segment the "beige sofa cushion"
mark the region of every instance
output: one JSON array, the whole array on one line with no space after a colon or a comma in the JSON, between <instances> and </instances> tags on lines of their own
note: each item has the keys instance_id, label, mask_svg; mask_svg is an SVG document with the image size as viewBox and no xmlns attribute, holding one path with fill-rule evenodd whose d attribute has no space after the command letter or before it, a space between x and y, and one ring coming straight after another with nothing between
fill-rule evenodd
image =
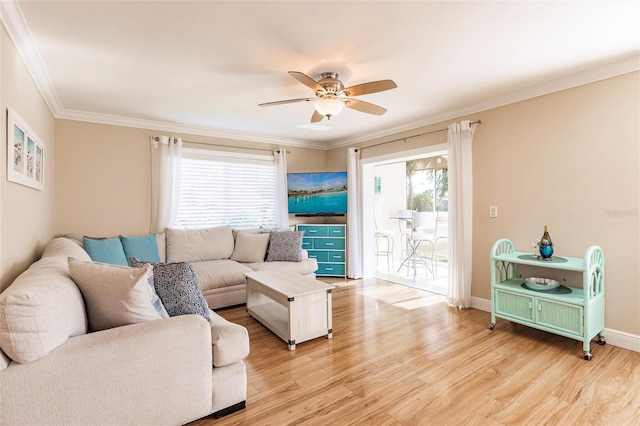
<instances>
[{"instance_id":1,"label":"beige sofa cushion","mask_svg":"<svg viewBox=\"0 0 640 426\"><path fill-rule=\"evenodd\" d=\"M235 247L231 259L235 261L248 263L253 262L260 262L264 261L269 243L270 235L269 233L238 232L235 242Z\"/></svg>"},{"instance_id":2,"label":"beige sofa cushion","mask_svg":"<svg viewBox=\"0 0 640 426\"><path fill-rule=\"evenodd\" d=\"M153 282L153 268L149 263L139 268L134 268L90 262L84 262L69 258L69 273L79 288L84 298L90 330L96 331L131 324L139 323L169 317L154 289Z\"/></svg>"},{"instance_id":3,"label":"beige sofa cushion","mask_svg":"<svg viewBox=\"0 0 640 426\"><path fill-rule=\"evenodd\" d=\"M44 356L67 341L69 337L87 333L87 324L83 298L78 288L69 276L66 257L48 256L34 263L13 282L0 296L0 346L3 352L13 360L20 363L32 362ZM54 240L56 248L44 250L50 254L66 243Z\"/></svg>"},{"instance_id":4,"label":"beige sofa cushion","mask_svg":"<svg viewBox=\"0 0 640 426\"><path fill-rule=\"evenodd\" d=\"M260 262L244 264L254 271L271 270L279 270L297 273L303 275L314 273L318 268L317 260L314 258L304 258L299 262L278 261L276 262Z\"/></svg>"},{"instance_id":5,"label":"beige sofa cushion","mask_svg":"<svg viewBox=\"0 0 640 426\"><path fill-rule=\"evenodd\" d=\"M229 259L208 261L194 262L192 264L200 286L203 292L210 289L226 287L242 284L246 284L245 272L251 272L252 270L244 264L239 263Z\"/></svg>"},{"instance_id":6,"label":"beige sofa cushion","mask_svg":"<svg viewBox=\"0 0 640 426\"><path fill-rule=\"evenodd\" d=\"M234 240L230 225L201 229L180 229L166 228L166 252L167 262L189 262L207 260L229 259L233 252L234 248Z\"/></svg>"}]
</instances>

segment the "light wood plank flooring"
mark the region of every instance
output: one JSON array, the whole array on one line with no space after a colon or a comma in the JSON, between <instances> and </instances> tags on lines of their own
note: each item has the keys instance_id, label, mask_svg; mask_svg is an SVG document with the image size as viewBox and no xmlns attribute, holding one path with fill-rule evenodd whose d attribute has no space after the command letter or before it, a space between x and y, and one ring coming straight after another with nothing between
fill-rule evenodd
<instances>
[{"instance_id":1,"label":"light wood plank flooring","mask_svg":"<svg viewBox=\"0 0 640 426\"><path fill-rule=\"evenodd\" d=\"M295 351L289 351L284 342L246 314L244 306L220 311L223 317L248 327L252 352L246 360L248 375L247 409L220 419L206 418L193 422L192 426L255 425L468 425L640 425L640 354L609 345L603 346L592 343L593 360L583 361L581 342L500 320L494 332L487 329L491 314L473 309L455 310L448 307L441 296L379 280L333 281L337 287L333 294L333 339L320 338L298 345Z\"/></svg>"}]
</instances>

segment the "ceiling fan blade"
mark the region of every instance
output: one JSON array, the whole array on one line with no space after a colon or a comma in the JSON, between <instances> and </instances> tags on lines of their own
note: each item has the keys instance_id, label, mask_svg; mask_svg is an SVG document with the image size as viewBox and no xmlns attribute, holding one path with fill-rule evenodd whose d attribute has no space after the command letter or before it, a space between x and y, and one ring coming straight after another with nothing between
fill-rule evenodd
<instances>
[{"instance_id":1,"label":"ceiling fan blade","mask_svg":"<svg viewBox=\"0 0 640 426\"><path fill-rule=\"evenodd\" d=\"M321 114L315 110L314 110L313 114L311 118L311 122L314 123L322 121L322 120L324 117L325 116Z\"/></svg>"},{"instance_id":2,"label":"ceiling fan blade","mask_svg":"<svg viewBox=\"0 0 640 426\"><path fill-rule=\"evenodd\" d=\"M345 98L345 103L346 107L362 112L370 114L378 115L382 115L387 112L387 109L374 104L363 101L350 98Z\"/></svg>"},{"instance_id":3,"label":"ceiling fan blade","mask_svg":"<svg viewBox=\"0 0 640 426\"><path fill-rule=\"evenodd\" d=\"M287 72L293 77L310 88L315 92L319 91L323 92L326 90L321 86L314 80L302 72L292 71Z\"/></svg>"},{"instance_id":4,"label":"ceiling fan blade","mask_svg":"<svg viewBox=\"0 0 640 426\"><path fill-rule=\"evenodd\" d=\"M300 98L296 99L282 100L280 101L270 102L258 104L258 106L269 106L285 104L290 103L300 102L309 101L313 101L317 99L315 98Z\"/></svg>"},{"instance_id":5,"label":"ceiling fan blade","mask_svg":"<svg viewBox=\"0 0 640 426\"><path fill-rule=\"evenodd\" d=\"M397 87L396 83L391 80L387 79L388 80L383 80L365 83L357 85L352 86L344 89L343 92L347 94L347 96L355 96L367 94L375 93L388 90L393 89Z\"/></svg>"}]
</instances>

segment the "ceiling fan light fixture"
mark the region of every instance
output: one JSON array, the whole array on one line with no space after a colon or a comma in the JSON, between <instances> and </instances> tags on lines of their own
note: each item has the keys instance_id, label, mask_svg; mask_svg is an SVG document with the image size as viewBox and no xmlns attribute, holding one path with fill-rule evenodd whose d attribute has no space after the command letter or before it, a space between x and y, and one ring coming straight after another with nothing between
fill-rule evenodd
<instances>
[{"instance_id":1,"label":"ceiling fan light fixture","mask_svg":"<svg viewBox=\"0 0 640 426\"><path fill-rule=\"evenodd\" d=\"M339 114L345 105L344 101L338 97L330 95L326 95L314 101L314 106L317 112L330 119L330 117Z\"/></svg>"}]
</instances>

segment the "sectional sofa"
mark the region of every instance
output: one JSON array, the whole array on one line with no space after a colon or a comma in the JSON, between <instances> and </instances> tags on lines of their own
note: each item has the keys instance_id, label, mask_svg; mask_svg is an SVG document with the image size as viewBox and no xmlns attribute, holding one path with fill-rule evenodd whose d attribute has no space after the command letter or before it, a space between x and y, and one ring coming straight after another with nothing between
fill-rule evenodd
<instances>
[{"instance_id":1,"label":"sectional sofa","mask_svg":"<svg viewBox=\"0 0 640 426\"><path fill-rule=\"evenodd\" d=\"M247 389L246 369L243 360L249 353L248 330L221 317L211 309L245 303L245 272L266 269L284 269L312 276L317 267L316 259L308 259L300 248L301 234L295 232L235 231L225 226L199 230L167 229L163 234L103 239L58 237L49 243L41 257L0 294L0 424L182 424L212 414L219 416L244 408ZM192 313L169 316L169 308L158 302L156 268L168 265L188 265L201 289L197 291L203 308ZM129 255L137 268L128 267Z\"/></svg>"},{"instance_id":2,"label":"sectional sofa","mask_svg":"<svg viewBox=\"0 0 640 426\"><path fill-rule=\"evenodd\" d=\"M139 306L132 303L121 305L114 300L107 300L109 308L117 307L134 322L93 331L90 322L95 319L77 284L70 275L70 269L75 263L82 268L109 267L142 279L135 287L137 296L150 296L150 287L144 279L149 270L96 264L78 244L67 238L56 238L46 248L41 259L33 264L0 294L0 424L83 424L182 424L215 413L219 415L244 407L246 398L247 384L244 358L249 354L249 338L245 328L227 321L212 311L208 311L209 321L200 315L184 315L165 318L151 312L151 318L140 318ZM115 286L126 278L121 277L109 284Z\"/></svg>"},{"instance_id":3,"label":"sectional sofa","mask_svg":"<svg viewBox=\"0 0 640 426\"><path fill-rule=\"evenodd\" d=\"M293 232L290 228L236 230L227 225L198 229L179 229L167 228L164 232L145 236L101 238L95 239L70 233L68 237L84 247L95 261L127 265L129 257L143 257L139 260L155 262L188 262L192 264L198 279L202 291L211 309L240 305L246 303L246 281L245 272L264 270L284 270L315 278L315 271L319 268L315 258L309 258L306 250L302 249L302 232ZM106 257L98 250L91 250L93 245L106 246L114 244L105 250L109 251ZM114 245L122 252L113 256ZM127 250L132 247L137 250Z\"/></svg>"}]
</instances>

